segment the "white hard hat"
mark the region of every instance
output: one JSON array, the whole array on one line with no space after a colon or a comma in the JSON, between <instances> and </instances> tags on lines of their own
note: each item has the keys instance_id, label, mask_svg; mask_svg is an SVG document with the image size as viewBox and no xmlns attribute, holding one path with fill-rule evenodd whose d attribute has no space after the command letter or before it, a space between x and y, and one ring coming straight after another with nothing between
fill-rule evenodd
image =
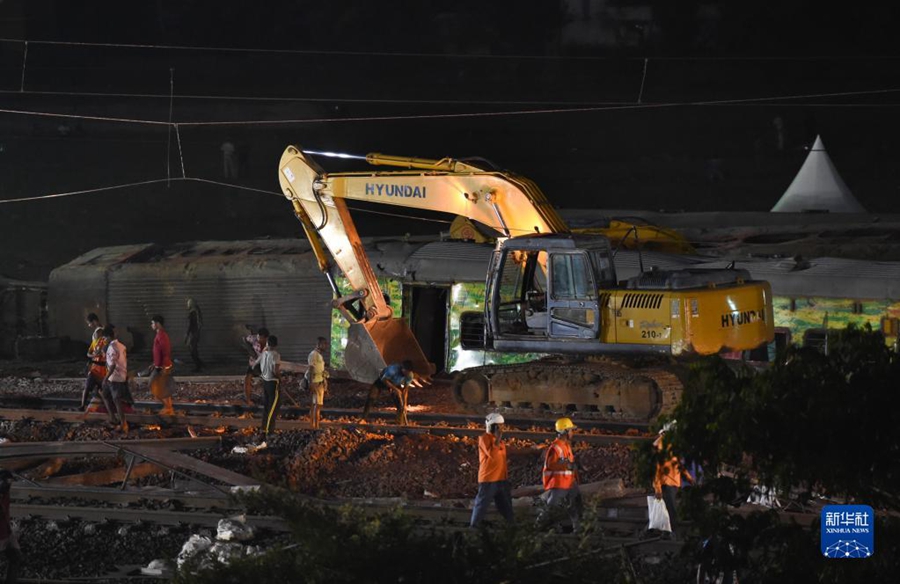
<instances>
[{"instance_id":1,"label":"white hard hat","mask_svg":"<svg viewBox=\"0 0 900 584\"><path fill-rule=\"evenodd\" d=\"M502 415L498 413L491 413L486 416L485 421L485 425L486 431L490 431L491 425L499 424L503 424L505 421Z\"/></svg>"}]
</instances>

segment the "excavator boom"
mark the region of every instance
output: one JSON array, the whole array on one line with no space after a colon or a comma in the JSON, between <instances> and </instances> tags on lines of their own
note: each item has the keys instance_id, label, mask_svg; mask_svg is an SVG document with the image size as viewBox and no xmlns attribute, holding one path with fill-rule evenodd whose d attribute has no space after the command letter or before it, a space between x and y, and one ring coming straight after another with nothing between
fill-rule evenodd
<instances>
[{"instance_id":1,"label":"excavator boom","mask_svg":"<svg viewBox=\"0 0 900 584\"><path fill-rule=\"evenodd\" d=\"M465 162L448 159L435 160L370 154L366 158L371 165L405 169L383 172L325 173L312 158L298 147L290 146L284 151L279 166L279 178L283 192L291 202L316 254L320 268L329 278L335 297L335 307L352 323L344 362L352 376L357 380L371 381L387 363L410 358L419 374L430 375L434 371L405 322L395 319L368 261L363 246L347 208L346 199L380 203L465 216L501 233L507 237L528 234L566 232L568 228L535 184L526 178L481 168ZM331 273L332 263L324 246L353 289L346 294L339 290Z\"/></svg>"}]
</instances>

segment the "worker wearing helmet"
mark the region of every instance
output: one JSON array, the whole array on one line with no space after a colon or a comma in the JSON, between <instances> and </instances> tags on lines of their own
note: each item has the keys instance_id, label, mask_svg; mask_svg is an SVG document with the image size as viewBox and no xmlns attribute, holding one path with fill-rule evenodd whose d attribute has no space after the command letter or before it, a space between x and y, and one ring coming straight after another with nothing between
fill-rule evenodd
<instances>
[{"instance_id":1,"label":"worker wearing helmet","mask_svg":"<svg viewBox=\"0 0 900 584\"><path fill-rule=\"evenodd\" d=\"M486 416L485 423L485 434L481 435L478 440L479 463L478 482L478 492L475 500L470 522L470 527L477 527L483 518L492 499L498 510L509 523L513 523L513 517L511 491L508 481L508 471L506 445L502 442L502 425L505 421L502 415L495 413L491 413Z\"/></svg>"},{"instance_id":2,"label":"worker wearing helmet","mask_svg":"<svg viewBox=\"0 0 900 584\"><path fill-rule=\"evenodd\" d=\"M577 531L581 516L583 504L578 484L577 466L571 444L572 436L576 427L570 418L561 418L556 421L555 428L558 436L550 445L545 453L543 470L543 485L545 492L542 497L546 504L539 516L538 521L539 525L546 525L549 515L555 507L564 507L568 512L572 521L573 530Z\"/></svg>"}]
</instances>

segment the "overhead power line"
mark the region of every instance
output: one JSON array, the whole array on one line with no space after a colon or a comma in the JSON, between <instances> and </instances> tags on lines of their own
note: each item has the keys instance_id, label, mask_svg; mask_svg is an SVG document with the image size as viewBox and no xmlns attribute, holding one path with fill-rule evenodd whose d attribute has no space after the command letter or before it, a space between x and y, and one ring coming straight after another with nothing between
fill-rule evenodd
<instances>
[{"instance_id":1,"label":"overhead power line","mask_svg":"<svg viewBox=\"0 0 900 584\"><path fill-rule=\"evenodd\" d=\"M56 193L11 199L0 200L0 205L5 204L42 201L80 195L95 194L115 190L149 185L173 182L189 182L207 184L255 193L283 197L282 193L240 185L196 177L170 177L115 185L60 193ZM445 224L451 224L451 221L418 216L400 213L393 213L360 208L353 206L347 206L352 210L356 212L380 215Z\"/></svg>"},{"instance_id":2,"label":"overhead power line","mask_svg":"<svg viewBox=\"0 0 900 584\"><path fill-rule=\"evenodd\" d=\"M0 204L6 204L35 201L54 199L78 195L91 194L120 189L167 182L170 179L163 178L109 186L58 193L54 193L43 195L10 199L0 199ZM176 181L181 179L172 179Z\"/></svg>"},{"instance_id":3,"label":"overhead power line","mask_svg":"<svg viewBox=\"0 0 900 584\"><path fill-rule=\"evenodd\" d=\"M28 110L0 109L0 113L61 118L80 119L109 122L180 127L271 125L298 125L305 124L392 121L438 119L452 119L584 113L625 110L658 109L665 108L759 104L764 105L772 102L802 99L815 99L900 93L900 88L887 89L759 97L721 100L657 103L637 103L588 107L556 108L502 111L425 114L343 117L260 120L226 120L193 122L189 121L166 122L168 121L97 116Z\"/></svg>"},{"instance_id":4,"label":"overhead power line","mask_svg":"<svg viewBox=\"0 0 900 584\"><path fill-rule=\"evenodd\" d=\"M562 106L567 105L576 106L595 105L619 105L634 102L616 101L608 102L586 101L524 100L482 100L460 99L456 100L440 99L395 99L365 98L273 96L200 95L185 94L173 94L174 99L185 100L217 100L240 101L281 102L338 103L395 104L473 105L553 105ZM39 96L96 97L148 99L170 99L170 94L154 93L122 93L100 92L50 91L32 91L0 90L0 94L34 95Z\"/></svg>"},{"instance_id":5,"label":"overhead power line","mask_svg":"<svg viewBox=\"0 0 900 584\"><path fill-rule=\"evenodd\" d=\"M527 55L523 54L509 55L457 53L422 52L358 51L347 51L320 49L290 49L247 47L201 46L139 43L109 43L0 38L0 42L23 44L93 48L112 48L180 51L221 52L300 55L386 57L395 58L434 58L485 60L517 60L578 61L643 61L647 60L666 61L723 61L727 62L742 61L855 61L878 60L900 60L900 55L809 55L805 56L789 55L757 56L597 56L581 55Z\"/></svg>"}]
</instances>

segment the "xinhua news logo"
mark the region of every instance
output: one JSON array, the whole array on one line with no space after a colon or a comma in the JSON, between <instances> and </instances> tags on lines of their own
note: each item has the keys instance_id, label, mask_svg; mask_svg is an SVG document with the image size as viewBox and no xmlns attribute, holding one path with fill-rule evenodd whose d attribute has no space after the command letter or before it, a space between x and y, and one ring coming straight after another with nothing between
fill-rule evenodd
<instances>
[{"instance_id":1,"label":"xinhua news logo","mask_svg":"<svg viewBox=\"0 0 900 584\"><path fill-rule=\"evenodd\" d=\"M833 559L854 559L871 557L875 553L874 540L874 523L875 517L872 507L865 505L830 505L823 508L821 514L821 552L825 557Z\"/></svg>"}]
</instances>

